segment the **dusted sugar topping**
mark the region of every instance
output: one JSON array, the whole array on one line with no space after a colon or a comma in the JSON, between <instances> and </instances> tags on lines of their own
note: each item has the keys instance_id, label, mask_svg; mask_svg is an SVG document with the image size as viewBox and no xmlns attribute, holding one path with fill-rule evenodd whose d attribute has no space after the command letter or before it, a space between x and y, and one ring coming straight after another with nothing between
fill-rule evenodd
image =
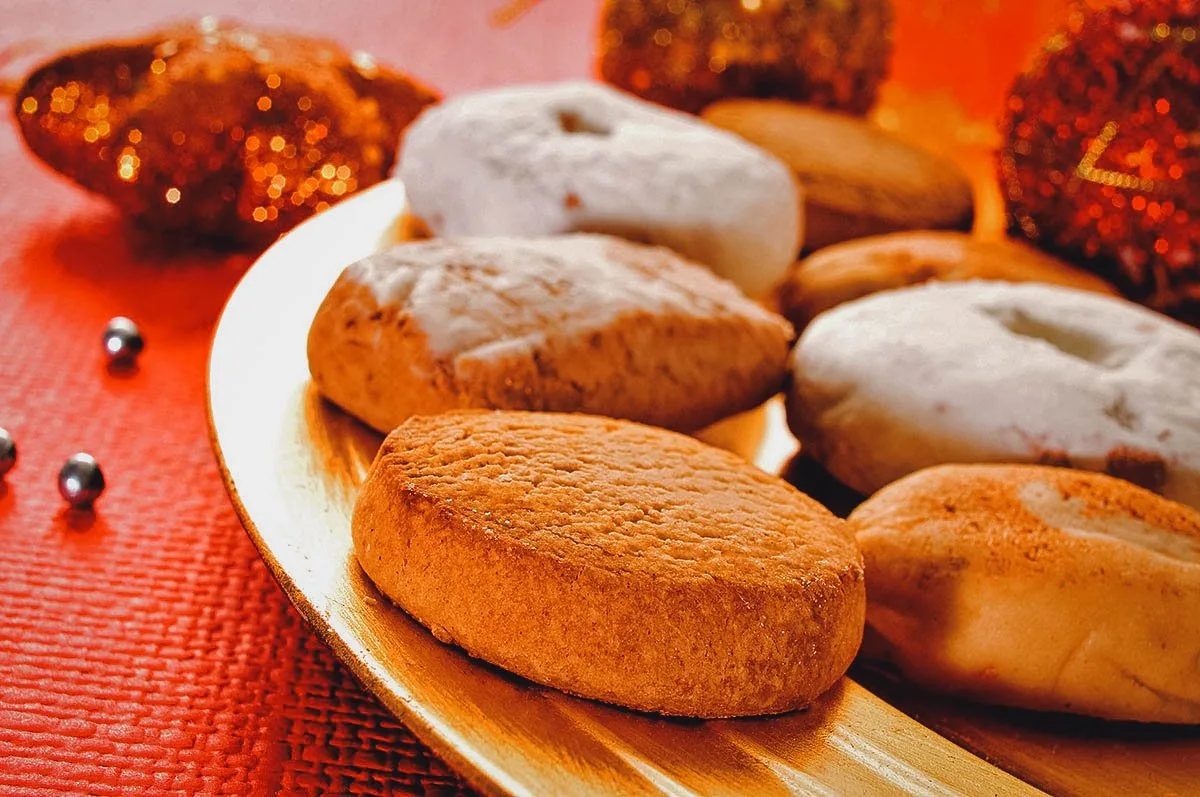
<instances>
[{"instance_id":1,"label":"dusted sugar topping","mask_svg":"<svg viewBox=\"0 0 1200 797\"><path fill-rule=\"evenodd\" d=\"M414 212L439 236L548 235L570 232L602 232L667 246L708 266L755 295L770 286L796 258L801 237L798 190L790 169L766 151L700 120L643 101L597 83L569 82L560 84L508 87L456 97L427 111L406 131L398 167Z\"/></svg>"},{"instance_id":2,"label":"dusted sugar topping","mask_svg":"<svg viewBox=\"0 0 1200 797\"><path fill-rule=\"evenodd\" d=\"M928 285L880 293L836 307L813 320L795 350L794 368L804 403L802 416L826 435L828 446L854 432L863 418L883 419L895 435L912 435L887 466L897 472L877 474L881 485L919 468L947 462L1031 462L1107 472L1192 506L1200 506L1200 333L1122 299L1042 284L965 283Z\"/></svg>"},{"instance_id":3,"label":"dusted sugar topping","mask_svg":"<svg viewBox=\"0 0 1200 797\"><path fill-rule=\"evenodd\" d=\"M450 239L401 244L351 265L345 276L370 288L379 305L395 307L415 323L435 357L489 359L528 353L545 345L547 336L578 337L602 330L624 316L662 314L701 318L737 315L776 325L780 321L741 294L736 287L665 249L642 246L604 235L580 234L532 239L504 238Z\"/></svg>"},{"instance_id":4,"label":"dusted sugar topping","mask_svg":"<svg viewBox=\"0 0 1200 797\"><path fill-rule=\"evenodd\" d=\"M1065 493L1059 486L1036 481L1031 481L1020 485L1017 494L1022 506L1047 526L1078 537L1116 540L1185 563L1200 565L1200 524L1194 524L1189 528L1169 528L1152 522L1140 515L1099 511L1084 498Z\"/></svg>"}]
</instances>

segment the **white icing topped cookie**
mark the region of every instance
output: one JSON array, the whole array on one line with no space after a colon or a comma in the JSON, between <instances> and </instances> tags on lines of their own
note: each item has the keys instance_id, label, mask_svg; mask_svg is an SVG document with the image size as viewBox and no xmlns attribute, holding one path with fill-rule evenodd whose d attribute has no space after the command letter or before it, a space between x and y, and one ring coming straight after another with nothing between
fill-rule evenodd
<instances>
[{"instance_id":1,"label":"white icing topped cookie","mask_svg":"<svg viewBox=\"0 0 1200 797\"><path fill-rule=\"evenodd\" d=\"M397 244L348 267L330 290L314 317L308 338L308 360L314 383L327 398L378 430L389 431L409 417L466 408L592 413L690 432L760 404L783 387L793 330L790 324L747 297L733 284L666 248L633 243L617 237L578 233L536 238L448 238Z\"/></svg>"},{"instance_id":2,"label":"white icing topped cookie","mask_svg":"<svg viewBox=\"0 0 1200 797\"><path fill-rule=\"evenodd\" d=\"M778 280L796 257L801 243L798 188L788 167L768 153L697 119L643 101L597 83L575 82L496 89L452 98L425 111L405 132L398 168L414 211L436 234L445 236L546 235L574 231L604 232L669 247L707 265L751 294L761 294Z\"/></svg>"},{"instance_id":3,"label":"white icing topped cookie","mask_svg":"<svg viewBox=\"0 0 1200 797\"><path fill-rule=\"evenodd\" d=\"M417 330L425 335L431 354L459 361L505 357L538 349L549 335L566 338L586 335L631 315L674 315L701 318L735 312L748 314L767 324L776 321L770 313L746 300L732 284L711 278L705 271L672 256L649 263L613 245L613 239L600 235L579 235L539 238L446 239L412 243L355 263L347 269L346 278L369 287L380 305L401 306L416 322Z\"/></svg>"},{"instance_id":4,"label":"white icing topped cookie","mask_svg":"<svg viewBox=\"0 0 1200 797\"><path fill-rule=\"evenodd\" d=\"M840 306L817 317L801 337L792 358L794 381L789 400L789 422L808 450L844 482L868 493L910 472L939 463L1039 462L1107 472L1150 488L1183 503L1200 507L1200 334L1161 315L1119 299L1059 287L969 282L929 285L878 294Z\"/></svg>"}]
</instances>

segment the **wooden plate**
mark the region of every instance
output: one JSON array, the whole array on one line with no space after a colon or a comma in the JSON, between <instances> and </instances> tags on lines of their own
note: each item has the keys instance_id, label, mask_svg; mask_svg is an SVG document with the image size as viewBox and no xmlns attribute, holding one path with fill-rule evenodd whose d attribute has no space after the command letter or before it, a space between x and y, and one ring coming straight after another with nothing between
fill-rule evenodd
<instances>
[{"instance_id":1,"label":"wooden plate","mask_svg":"<svg viewBox=\"0 0 1200 797\"><path fill-rule=\"evenodd\" d=\"M317 306L343 267L396 239L405 202L402 186L394 180L372 188L298 227L266 252L239 284L222 315L211 351L208 406L213 440L228 490L247 530L288 596L344 663L404 723L484 792L509 794L671 793L1005 795L1038 794L1037 790L943 738L848 677L810 710L768 719L709 722L674 721L641 715L570 697L522 681L441 644L375 591L353 558L348 525L356 492L382 438L322 400L310 385L305 353L306 332ZM1044 733L1030 717L994 721L946 708L932 720L996 762L1055 792L1096 793L1122 784L1120 771L1146 773L1147 760L1118 764L1078 743L1064 759L1055 757L1056 732ZM783 423L781 407L774 403L708 430L704 436L778 472L797 448ZM1200 755L1194 755L1190 781L1155 781L1181 793L1200 782ZM1179 746L1155 760L1161 768L1188 750ZM1086 770L1094 765L1105 775L1092 778Z\"/></svg>"}]
</instances>

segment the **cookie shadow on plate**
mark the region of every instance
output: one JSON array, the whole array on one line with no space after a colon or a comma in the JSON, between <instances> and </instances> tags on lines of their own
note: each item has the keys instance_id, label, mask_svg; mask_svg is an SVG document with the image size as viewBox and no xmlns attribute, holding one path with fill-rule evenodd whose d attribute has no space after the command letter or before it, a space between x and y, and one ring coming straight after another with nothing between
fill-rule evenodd
<instances>
[{"instance_id":1,"label":"cookie shadow on plate","mask_svg":"<svg viewBox=\"0 0 1200 797\"><path fill-rule=\"evenodd\" d=\"M862 685L914 718L970 748L970 741L955 729L983 729L987 732L1003 731L1038 740L1049 747L1092 744L1111 746L1114 750L1143 745L1154 746L1175 741L1187 746L1187 752L1192 751L1196 740L1200 740L1200 726L1118 721L1065 713L1040 711L982 703L966 698L934 693L907 681L888 666L859 658L851 668L851 675Z\"/></svg>"},{"instance_id":2,"label":"cookie shadow on plate","mask_svg":"<svg viewBox=\"0 0 1200 797\"><path fill-rule=\"evenodd\" d=\"M820 464L800 452L794 455L785 465L780 475L785 481L824 505L837 516L843 518L847 517L867 497L840 482Z\"/></svg>"},{"instance_id":3,"label":"cookie shadow on plate","mask_svg":"<svg viewBox=\"0 0 1200 797\"><path fill-rule=\"evenodd\" d=\"M381 434L365 425L324 398L312 382L307 381L301 398L303 422L301 433L311 452L314 469L325 479L338 485L342 491L356 492L362 484L384 438Z\"/></svg>"}]
</instances>

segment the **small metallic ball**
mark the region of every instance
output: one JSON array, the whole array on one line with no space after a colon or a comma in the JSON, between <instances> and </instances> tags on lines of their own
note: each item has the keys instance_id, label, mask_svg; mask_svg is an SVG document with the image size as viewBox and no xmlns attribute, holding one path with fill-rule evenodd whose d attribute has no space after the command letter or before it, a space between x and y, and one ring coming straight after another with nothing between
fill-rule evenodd
<instances>
[{"instance_id":1,"label":"small metallic ball","mask_svg":"<svg viewBox=\"0 0 1200 797\"><path fill-rule=\"evenodd\" d=\"M17 448L14 440L11 434L5 428L0 428L0 479L6 474L15 466L17 459Z\"/></svg>"},{"instance_id":2,"label":"small metallic ball","mask_svg":"<svg viewBox=\"0 0 1200 797\"><path fill-rule=\"evenodd\" d=\"M104 477L97 461L89 454L80 452L68 458L59 473L58 486L60 494L75 509L89 509L93 503L101 494L105 487Z\"/></svg>"},{"instance_id":3,"label":"small metallic ball","mask_svg":"<svg viewBox=\"0 0 1200 797\"><path fill-rule=\"evenodd\" d=\"M103 336L103 344L105 352L110 362L120 365L129 365L133 363L144 348L144 340L137 325L129 318L118 316L109 321Z\"/></svg>"}]
</instances>

